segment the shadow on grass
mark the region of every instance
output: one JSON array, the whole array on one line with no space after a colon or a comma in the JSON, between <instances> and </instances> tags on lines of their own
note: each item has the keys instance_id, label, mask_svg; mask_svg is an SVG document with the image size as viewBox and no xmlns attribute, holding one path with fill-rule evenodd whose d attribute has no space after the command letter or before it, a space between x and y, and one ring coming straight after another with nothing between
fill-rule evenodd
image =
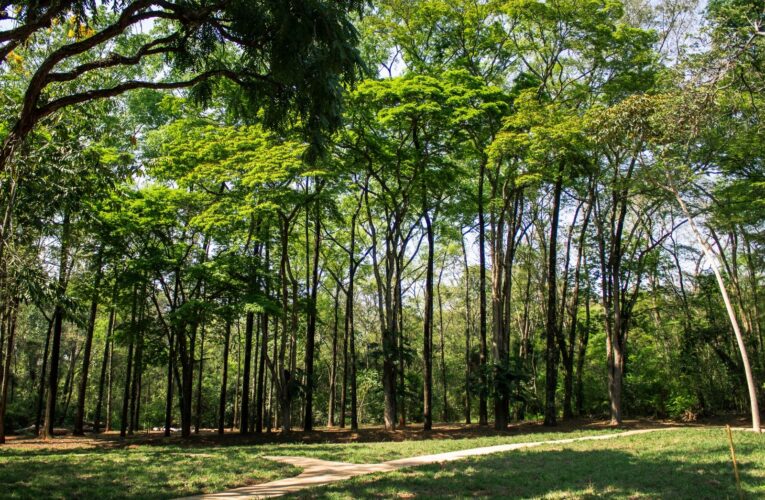
<instances>
[{"instance_id":1,"label":"shadow on grass","mask_svg":"<svg viewBox=\"0 0 765 500\"><path fill-rule=\"evenodd\" d=\"M263 482L299 474L298 470L292 467L262 459L241 450L189 450L181 448L157 449L143 447L139 449L110 450L103 449L43 450L4 450L0 455L0 498L127 498L164 499L204 492L219 491L233 487Z\"/></svg>"},{"instance_id":2,"label":"shadow on grass","mask_svg":"<svg viewBox=\"0 0 765 500\"><path fill-rule=\"evenodd\" d=\"M523 451L408 469L382 475L364 476L331 486L304 492L302 498L383 498L397 497L459 498L472 496L502 498L586 498L590 497L625 498L721 499L738 497L730 463L682 455L644 458L636 454L609 450L583 451L565 450L534 452ZM740 472L745 491L754 497L754 488L762 478L751 473L756 464L743 463Z\"/></svg>"}]
</instances>

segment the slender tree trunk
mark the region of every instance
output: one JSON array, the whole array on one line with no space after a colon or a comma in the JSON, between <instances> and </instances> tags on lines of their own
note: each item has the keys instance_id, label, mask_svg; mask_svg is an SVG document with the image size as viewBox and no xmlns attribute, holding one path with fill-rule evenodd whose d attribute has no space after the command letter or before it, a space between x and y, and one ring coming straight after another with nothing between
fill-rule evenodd
<instances>
[{"instance_id":1,"label":"slender tree trunk","mask_svg":"<svg viewBox=\"0 0 765 500\"><path fill-rule=\"evenodd\" d=\"M233 431L239 424L239 405L240 407L239 395L241 372L241 337L240 318L236 318L237 340L237 372L235 382L235 397L233 407L233 413L231 430Z\"/></svg>"},{"instance_id":2,"label":"slender tree trunk","mask_svg":"<svg viewBox=\"0 0 765 500\"><path fill-rule=\"evenodd\" d=\"M138 427L138 417L140 401L140 386L141 376L143 369L143 331L138 331L135 345L132 382L130 396L130 414L128 430L128 435L133 435ZM139 316L139 322L142 322L143 314L142 310Z\"/></svg>"},{"instance_id":3,"label":"slender tree trunk","mask_svg":"<svg viewBox=\"0 0 765 500\"><path fill-rule=\"evenodd\" d=\"M64 385L63 392L66 396L63 410L58 417L58 425L63 425L65 419L68 414L68 410L70 405L72 392L73 392L75 369L79 353L78 346L76 342L72 344L72 351L70 357L70 362L68 367Z\"/></svg>"},{"instance_id":4,"label":"slender tree trunk","mask_svg":"<svg viewBox=\"0 0 765 500\"><path fill-rule=\"evenodd\" d=\"M110 310L106 336L105 340L98 387L98 395L94 418L93 430L94 434L100 432L101 415L103 404L104 391L107 374L108 362L110 355L110 351L114 326L116 310L115 306L111 306Z\"/></svg>"},{"instance_id":5,"label":"slender tree trunk","mask_svg":"<svg viewBox=\"0 0 765 500\"><path fill-rule=\"evenodd\" d=\"M48 326L42 362L40 381L38 388L37 403L37 411L35 423L35 435L39 435L42 422L43 410L43 402L45 393L46 373L48 365L49 350L53 329L55 314L49 321Z\"/></svg>"},{"instance_id":6,"label":"slender tree trunk","mask_svg":"<svg viewBox=\"0 0 765 500\"><path fill-rule=\"evenodd\" d=\"M574 275L574 287L569 311L570 321L568 339L561 347L565 349L565 355L563 356L565 373L564 384L563 418L569 420L574 416L572 403L574 388L574 382L575 344L577 336L581 272L584 252L586 232L592 208L593 196L592 194L584 215L577 245L577 254ZM567 244L566 267L568 270L568 260L570 253L571 238L569 234L569 240ZM566 303L565 285L564 292L561 302ZM562 334L562 319L561 317L559 334Z\"/></svg>"},{"instance_id":7,"label":"slender tree trunk","mask_svg":"<svg viewBox=\"0 0 765 500\"><path fill-rule=\"evenodd\" d=\"M465 292L465 380L464 384L465 392L465 420L466 424L471 424L471 401L472 397L471 390L471 327L472 316L471 313L470 286L471 282L466 248L463 235L461 242L464 262Z\"/></svg>"},{"instance_id":8,"label":"slender tree trunk","mask_svg":"<svg viewBox=\"0 0 765 500\"><path fill-rule=\"evenodd\" d=\"M267 353L269 331L268 314L262 313L259 317L261 324L260 331L261 335L259 349L260 347L257 377L255 431L258 434L262 433L263 429L265 394L265 368Z\"/></svg>"},{"instance_id":9,"label":"slender tree trunk","mask_svg":"<svg viewBox=\"0 0 765 500\"><path fill-rule=\"evenodd\" d=\"M201 329L200 350L197 388L196 397L196 413L195 417L194 433L198 435L201 426L202 406L202 384L203 380L204 358L205 325L203 322Z\"/></svg>"},{"instance_id":10,"label":"slender tree trunk","mask_svg":"<svg viewBox=\"0 0 765 500\"><path fill-rule=\"evenodd\" d=\"M441 291L441 286L445 262L442 262L436 287L437 293L439 323L440 345L441 377L442 381L442 391L443 403L442 412L443 410L442 419L445 423L449 421L448 393L447 390L447 372L445 360L445 344L444 333L443 310L443 305Z\"/></svg>"},{"instance_id":11,"label":"slender tree trunk","mask_svg":"<svg viewBox=\"0 0 765 500\"><path fill-rule=\"evenodd\" d=\"M423 215L425 222L428 245L425 288L423 330L423 356L424 360L423 371L424 384L423 391L423 416L424 422L423 426L426 431L432 429L432 369L433 303L434 299L433 295L434 283L434 237L433 224L428 210L423 210Z\"/></svg>"},{"instance_id":12,"label":"slender tree trunk","mask_svg":"<svg viewBox=\"0 0 765 500\"><path fill-rule=\"evenodd\" d=\"M310 291L309 312L306 336L306 353L305 357L306 375L307 387L306 385L305 404L304 431L309 432L313 430L313 392L315 380L314 379L314 360L315 340L317 316L317 303L319 272L319 265L321 238L321 225L319 203L317 199L315 206L314 236L312 276ZM320 183L316 188L317 196L321 189Z\"/></svg>"},{"instance_id":13,"label":"slender tree trunk","mask_svg":"<svg viewBox=\"0 0 765 500\"><path fill-rule=\"evenodd\" d=\"M557 422L556 397L559 354L557 347L558 328L557 311L558 307L557 292L557 245L558 227L562 186L563 166L561 164L554 187L549 247L549 257L547 275L547 314L546 337L546 383L545 414L544 425L553 427Z\"/></svg>"},{"instance_id":14,"label":"slender tree trunk","mask_svg":"<svg viewBox=\"0 0 765 500\"><path fill-rule=\"evenodd\" d=\"M102 266L102 248L99 248L96 260L96 273L93 286L93 296L91 302L90 313L87 327L85 343L83 355L80 383L78 389L78 396L74 428L73 435L80 435L84 434L83 427L84 411L90 362L92 343L98 307L99 295L99 289L103 273Z\"/></svg>"},{"instance_id":15,"label":"slender tree trunk","mask_svg":"<svg viewBox=\"0 0 765 500\"><path fill-rule=\"evenodd\" d=\"M345 335L348 345L350 359L346 361L346 370L350 369L349 375L350 381L351 407L351 430L355 432L358 428L357 384L356 373L356 359L355 340L354 317L354 295L355 275L357 267L355 254L356 236L356 223L359 211L361 206L359 201L359 207L352 218L350 232L351 230L349 260L349 279L346 299L345 320Z\"/></svg>"},{"instance_id":16,"label":"slender tree trunk","mask_svg":"<svg viewBox=\"0 0 765 500\"><path fill-rule=\"evenodd\" d=\"M405 339L403 305L403 264L405 249L402 248L395 258L395 268L393 293L394 297L392 305L393 314L391 324L395 325L393 341L395 345L394 351L398 361L393 360L392 368L394 372L393 379L393 388L396 401L396 407L399 412L398 426L402 427L406 427L407 417L406 394L406 383L405 372L406 368L405 349ZM396 377L398 377L398 381L396 384Z\"/></svg>"},{"instance_id":17,"label":"slender tree trunk","mask_svg":"<svg viewBox=\"0 0 765 500\"><path fill-rule=\"evenodd\" d=\"M62 332L64 311L61 301L66 289L66 279L68 263L68 250L70 235L70 219L68 211L63 217L58 280L56 291L57 295L54 315L53 334L51 348L51 358L48 393L45 415L45 423L42 435L47 438L53 437L56 414L56 405L58 393L58 387L60 352L60 348Z\"/></svg>"},{"instance_id":18,"label":"slender tree trunk","mask_svg":"<svg viewBox=\"0 0 765 500\"><path fill-rule=\"evenodd\" d=\"M486 275L486 238L485 233L486 227L484 203L484 185L486 165L486 157L481 162L480 166L478 192L479 266L479 324L480 346L480 359L479 419L479 425L484 426L488 425L488 417L487 394L488 387L487 372L487 345L486 341L487 325Z\"/></svg>"},{"instance_id":19,"label":"slender tree trunk","mask_svg":"<svg viewBox=\"0 0 765 500\"><path fill-rule=\"evenodd\" d=\"M349 341L347 331L344 329L343 336L343 360L342 358L343 369L340 409L340 428L345 428L346 424L346 414L348 390L348 370L349 366L348 359L349 354L348 350L349 346Z\"/></svg>"},{"instance_id":20,"label":"slender tree trunk","mask_svg":"<svg viewBox=\"0 0 765 500\"><path fill-rule=\"evenodd\" d=\"M172 421L173 397L174 388L173 379L174 368L177 354L175 348L176 339L173 328L169 331L168 344L168 361L166 387L165 414L164 437L170 437L171 433Z\"/></svg>"},{"instance_id":21,"label":"slender tree trunk","mask_svg":"<svg viewBox=\"0 0 765 500\"><path fill-rule=\"evenodd\" d=\"M7 344L2 374L2 382L0 386L0 444L5 443L5 415L8 399L8 388L10 384L12 362L13 360L14 344L16 328L16 322L18 303L17 299L11 299L8 314L6 321L8 326ZM0 344L0 352L2 352L2 344Z\"/></svg>"},{"instance_id":22,"label":"slender tree trunk","mask_svg":"<svg viewBox=\"0 0 765 500\"><path fill-rule=\"evenodd\" d=\"M108 375L107 386L107 403L105 425L105 432L112 431L113 401L112 395L114 372L113 364L114 356L114 343L112 339L109 357Z\"/></svg>"},{"instance_id":23,"label":"slender tree trunk","mask_svg":"<svg viewBox=\"0 0 765 500\"><path fill-rule=\"evenodd\" d=\"M245 434L249 433L249 400L251 372L252 345L254 325L254 312L247 312L246 316L245 337L244 367L242 377L241 409L240 412L240 433Z\"/></svg>"},{"instance_id":24,"label":"slender tree trunk","mask_svg":"<svg viewBox=\"0 0 765 500\"><path fill-rule=\"evenodd\" d=\"M591 321L590 306L590 288L588 281L587 290L585 296L585 322L584 331L579 334L578 351L576 375L577 409L577 415L582 416L584 412L584 390L583 377L586 351L589 339ZM586 267L586 257L585 259L585 269Z\"/></svg>"},{"instance_id":25,"label":"slender tree trunk","mask_svg":"<svg viewBox=\"0 0 765 500\"><path fill-rule=\"evenodd\" d=\"M126 372L126 378L123 395L123 400L120 429L120 438L123 439L127 436L127 432L129 415L128 410L130 398L130 392L133 355L134 344L132 338L129 342Z\"/></svg>"},{"instance_id":26,"label":"slender tree trunk","mask_svg":"<svg viewBox=\"0 0 765 500\"><path fill-rule=\"evenodd\" d=\"M752 427L755 432L761 432L761 426L757 394L757 387L748 357L745 343L731 302L721 273L719 259L704 240L691 214L679 193L670 182L671 189L689 222L696 238L712 268L732 326L738 346L746 378L749 397L752 422Z\"/></svg>"},{"instance_id":27,"label":"slender tree trunk","mask_svg":"<svg viewBox=\"0 0 765 500\"><path fill-rule=\"evenodd\" d=\"M221 380L221 385L219 401L219 409L218 434L224 435L226 395L227 391L228 363L231 329L231 321L227 318L225 324L224 339L223 366Z\"/></svg>"},{"instance_id":28,"label":"slender tree trunk","mask_svg":"<svg viewBox=\"0 0 765 500\"><path fill-rule=\"evenodd\" d=\"M328 415L328 422L327 424L330 428L335 426L336 387L337 371L337 354L338 346L339 324L339 307L340 283L338 282L336 286L334 301L334 318L333 327L332 350L332 358L330 366L330 383L329 392Z\"/></svg>"}]
</instances>

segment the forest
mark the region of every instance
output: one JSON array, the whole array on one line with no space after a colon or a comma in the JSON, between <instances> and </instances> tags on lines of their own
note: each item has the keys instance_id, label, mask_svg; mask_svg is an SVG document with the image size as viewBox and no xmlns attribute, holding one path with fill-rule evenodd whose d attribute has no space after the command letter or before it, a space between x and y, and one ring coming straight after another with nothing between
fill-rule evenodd
<instances>
[{"instance_id":1,"label":"forest","mask_svg":"<svg viewBox=\"0 0 765 500\"><path fill-rule=\"evenodd\" d=\"M758 431L765 387L765 6L760 0L264 0L0 0L0 443L6 435L118 432L122 438L146 432L187 437L200 432L255 434L380 425L388 431L457 421L502 430L514 422L541 421L548 427L578 418L607 419L615 426L634 416L685 421L739 414Z\"/></svg>"}]
</instances>

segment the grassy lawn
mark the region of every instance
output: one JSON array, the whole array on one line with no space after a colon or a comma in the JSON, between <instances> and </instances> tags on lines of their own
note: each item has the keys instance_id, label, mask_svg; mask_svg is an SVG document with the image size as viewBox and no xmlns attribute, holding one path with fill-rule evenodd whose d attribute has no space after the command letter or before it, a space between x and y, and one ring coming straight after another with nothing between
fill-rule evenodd
<instances>
[{"instance_id":1,"label":"grassy lawn","mask_svg":"<svg viewBox=\"0 0 765 500\"><path fill-rule=\"evenodd\" d=\"M401 470L393 473L364 476L319 489L307 490L302 496L308 498L437 497L588 498L599 497L632 499L636 498L733 499L738 497L725 432L719 429L686 429L679 431L668 431L604 441L589 441L564 445L551 445L446 463ZM765 435L737 432L734 436L745 498L765 498Z\"/></svg>"},{"instance_id":2,"label":"grassy lawn","mask_svg":"<svg viewBox=\"0 0 765 500\"><path fill-rule=\"evenodd\" d=\"M409 496L438 497L449 496L578 497L601 496L620 498L650 497L695 498L733 498L737 496L724 432L719 429L684 429L609 440L545 446L438 465L419 467L381 475L365 476L320 489L306 490L305 497L340 498ZM293 455L360 463L372 463L399 458L507 443L560 439L615 432L608 430L570 432L505 434L472 438L417 440L399 442L244 444L232 440L221 444L205 442L137 443L124 446L112 440L56 441L53 446L45 445L0 447L0 498L171 498L198 493L210 492L297 475L297 469L263 459L262 455ZM765 435L738 432L734 434L746 494L765 497Z\"/></svg>"},{"instance_id":3,"label":"grassy lawn","mask_svg":"<svg viewBox=\"0 0 765 500\"><path fill-rule=\"evenodd\" d=\"M77 448L28 450L0 449L0 498L123 498L127 497L152 499L171 498L198 493L221 491L232 487L268 481L297 474L298 470L286 465L258 458L260 454L243 447L190 448L175 446L142 445L125 448Z\"/></svg>"},{"instance_id":4,"label":"grassy lawn","mask_svg":"<svg viewBox=\"0 0 765 500\"><path fill-rule=\"evenodd\" d=\"M186 495L205 493L297 475L299 471L293 467L263 459L262 455L294 455L349 462L372 463L399 458L499 444L537 440L544 440L614 432L589 430L560 433L504 434L471 438L335 444L331 443L305 444L300 443L239 445L228 442L217 444L175 441L171 444L129 444L125 446L113 440L86 440L57 439L50 445L38 442L32 447L0 447L0 481L3 498L89 498L106 497L175 498Z\"/></svg>"},{"instance_id":5,"label":"grassy lawn","mask_svg":"<svg viewBox=\"0 0 765 500\"><path fill-rule=\"evenodd\" d=\"M287 444L271 446L261 454L272 455L303 456L326 460L356 463L377 463L402 458L504 444L508 444L533 441L541 441L582 437L617 432L621 431L610 430L592 430L561 432L551 432L527 434L507 434L492 436L484 436L473 438L451 439L416 440L397 442L387 442L367 443L291 445Z\"/></svg>"}]
</instances>

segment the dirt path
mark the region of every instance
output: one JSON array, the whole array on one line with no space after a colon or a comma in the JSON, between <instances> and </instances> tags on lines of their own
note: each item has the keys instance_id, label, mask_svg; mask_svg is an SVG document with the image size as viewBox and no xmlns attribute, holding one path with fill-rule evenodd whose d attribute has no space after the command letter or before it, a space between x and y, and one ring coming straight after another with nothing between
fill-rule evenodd
<instances>
[{"instance_id":1,"label":"dirt path","mask_svg":"<svg viewBox=\"0 0 765 500\"><path fill-rule=\"evenodd\" d=\"M485 455L544 445L568 444L580 441L607 440L647 433L680 429L680 427L666 427L657 429L645 429L593 436L553 440L518 443L477 448L393 460L375 464L358 464L327 461L303 457L262 457L267 459L292 465L304 470L298 476L265 483L242 487L219 493L196 496L185 499L244 499L276 497L312 487L325 485L361 475L379 472L388 472L407 467L459 460L467 457Z\"/></svg>"}]
</instances>

